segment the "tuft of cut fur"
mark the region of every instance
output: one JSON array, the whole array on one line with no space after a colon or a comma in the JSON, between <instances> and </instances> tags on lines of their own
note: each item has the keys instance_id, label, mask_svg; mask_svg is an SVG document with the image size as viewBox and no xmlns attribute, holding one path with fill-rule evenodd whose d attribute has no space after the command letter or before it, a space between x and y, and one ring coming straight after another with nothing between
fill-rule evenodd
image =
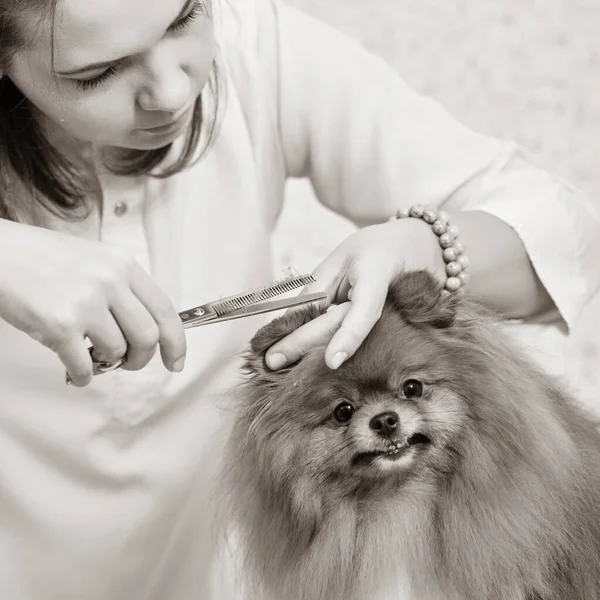
<instances>
[{"instance_id":1,"label":"tuft of cut fur","mask_svg":"<svg viewBox=\"0 0 600 600\"><path fill-rule=\"evenodd\" d=\"M600 436L593 421L501 331L494 317L467 296L442 295L439 285L426 272L403 273L392 286L382 316L357 353L335 372L324 365L324 348L316 348L295 365L274 373L265 365L265 352L272 344L321 313L314 307L297 310L269 323L253 338L246 362L248 378L240 390L239 406L225 453L219 499L224 520L230 523L242 554L247 598L259 600L574 600L600 600ZM395 416L383 430L380 423L391 414Z\"/></svg>"}]
</instances>

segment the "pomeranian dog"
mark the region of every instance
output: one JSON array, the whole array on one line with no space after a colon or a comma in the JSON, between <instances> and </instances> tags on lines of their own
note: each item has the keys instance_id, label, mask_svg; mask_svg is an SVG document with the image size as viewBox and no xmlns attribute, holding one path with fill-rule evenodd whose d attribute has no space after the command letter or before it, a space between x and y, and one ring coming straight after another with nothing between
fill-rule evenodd
<instances>
[{"instance_id":1,"label":"pomeranian dog","mask_svg":"<svg viewBox=\"0 0 600 600\"><path fill-rule=\"evenodd\" d=\"M595 424L566 395L558 384L546 375L505 336L491 314L465 295L443 295L437 282L425 272L402 274L391 288L382 316L357 353L335 372L325 366L323 348L314 349L294 365L274 373L264 364L265 351L274 343L321 312L314 306L286 314L268 324L254 337L246 364L250 376L241 388L241 402L227 447L220 499L224 517L233 524L246 582L244 598L267 600L600 600L600 436Z\"/></svg>"}]
</instances>

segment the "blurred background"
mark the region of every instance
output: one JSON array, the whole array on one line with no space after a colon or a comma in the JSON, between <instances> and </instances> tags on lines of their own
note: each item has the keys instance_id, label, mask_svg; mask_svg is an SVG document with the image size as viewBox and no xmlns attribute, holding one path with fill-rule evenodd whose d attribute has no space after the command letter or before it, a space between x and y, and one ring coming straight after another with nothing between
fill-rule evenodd
<instances>
[{"instance_id":1,"label":"blurred background","mask_svg":"<svg viewBox=\"0 0 600 600\"><path fill-rule=\"evenodd\" d=\"M534 162L568 179L585 191L600 212L600 13L600 0L286 0L292 4L339 28L388 61L406 82L418 91L440 101L457 118L478 131L518 141L529 149ZM351 225L319 205L306 182L293 181L289 185L287 201L274 240L278 267L289 266L309 273L353 229ZM576 385L578 396L600 416L600 293L586 309L579 324L572 333L565 354L557 359L556 372L564 372ZM541 340L542 347L553 346Z\"/></svg>"},{"instance_id":2,"label":"blurred background","mask_svg":"<svg viewBox=\"0 0 600 600\"><path fill-rule=\"evenodd\" d=\"M286 0L292 4L339 28L388 61L413 89L439 100L457 118L478 131L518 141L530 149L535 162L568 179L586 191L600 210L600 4L600 0ZM306 182L292 182L288 201L274 240L279 263L310 270L352 230L351 226L317 204Z\"/></svg>"}]
</instances>

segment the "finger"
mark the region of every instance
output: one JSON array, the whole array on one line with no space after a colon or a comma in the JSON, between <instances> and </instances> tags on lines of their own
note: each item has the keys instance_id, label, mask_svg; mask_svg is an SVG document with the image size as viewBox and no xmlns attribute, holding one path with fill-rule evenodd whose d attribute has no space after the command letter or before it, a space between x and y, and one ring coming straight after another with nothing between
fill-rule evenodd
<instances>
[{"instance_id":1,"label":"finger","mask_svg":"<svg viewBox=\"0 0 600 600\"><path fill-rule=\"evenodd\" d=\"M159 339L159 330L155 321L144 305L132 294L125 294L116 299L111 306L111 310L126 340L127 346L126 361L122 368L128 370L138 370L147 365L155 354Z\"/></svg>"},{"instance_id":2,"label":"finger","mask_svg":"<svg viewBox=\"0 0 600 600\"><path fill-rule=\"evenodd\" d=\"M366 268L355 278L356 282L352 285L350 308L346 316L338 329L333 336L327 347L325 359L328 366L333 369L337 369L341 364L355 353L379 319L382 312L389 288L390 277L376 269Z\"/></svg>"},{"instance_id":3,"label":"finger","mask_svg":"<svg viewBox=\"0 0 600 600\"><path fill-rule=\"evenodd\" d=\"M344 279L347 270L346 266L347 260L342 253L336 249L330 256L319 264L314 270L312 274L316 281L305 286L301 291L301 295L310 294L316 292L327 292L327 297L326 304L332 304L338 297L338 291Z\"/></svg>"},{"instance_id":4,"label":"finger","mask_svg":"<svg viewBox=\"0 0 600 600\"><path fill-rule=\"evenodd\" d=\"M97 316L93 324L89 325L87 334L94 348L92 356L95 361L111 363L124 357L127 353L128 349L127 342L124 335L111 312L107 310L102 314Z\"/></svg>"},{"instance_id":5,"label":"finger","mask_svg":"<svg viewBox=\"0 0 600 600\"><path fill-rule=\"evenodd\" d=\"M327 344L344 319L350 307L349 303L331 307L327 312L304 325L273 345L267 352L265 360L270 369L276 370L300 360L310 349L323 344Z\"/></svg>"},{"instance_id":6,"label":"finger","mask_svg":"<svg viewBox=\"0 0 600 600\"><path fill-rule=\"evenodd\" d=\"M69 383L77 387L83 387L87 385L92 381L93 373L93 363L90 355L88 342L87 343L83 337L66 340L54 345L53 349L65 367L69 377Z\"/></svg>"},{"instance_id":7,"label":"finger","mask_svg":"<svg viewBox=\"0 0 600 600\"><path fill-rule=\"evenodd\" d=\"M163 363L170 371L181 371L184 365L187 348L185 333L181 319L167 296L140 267L134 270L131 283L133 292L139 299L153 319L158 329L158 342L160 346Z\"/></svg>"}]
</instances>

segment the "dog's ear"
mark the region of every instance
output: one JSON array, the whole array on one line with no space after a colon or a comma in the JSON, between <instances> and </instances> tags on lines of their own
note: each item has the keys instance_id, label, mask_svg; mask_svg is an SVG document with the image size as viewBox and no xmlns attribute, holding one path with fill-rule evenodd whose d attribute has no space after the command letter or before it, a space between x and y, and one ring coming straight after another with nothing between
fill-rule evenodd
<instances>
[{"instance_id":1,"label":"dog's ear","mask_svg":"<svg viewBox=\"0 0 600 600\"><path fill-rule=\"evenodd\" d=\"M426 271L423 270L403 273L397 277L390 287L388 301L407 323L415 325L427 325L442 329L451 327L455 322L459 301L456 294L443 293L443 285L432 275Z\"/></svg>"},{"instance_id":2,"label":"dog's ear","mask_svg":"<svg viewBox=\"0 0 600 600\"><path fill-rule=\"evenodd\" d=\"M302 308L296 309L285 314L268 323L257 332L250 342L250 348L246 355L245 370L251 375L260 377L263 382L274 380L278 375L289 371L292 366L287 367L277 371L272 371L267 365L265 359L266 353L271 346L297 329L325 312L326 306L312 304Z\"/></svg>"}]
</instances>

